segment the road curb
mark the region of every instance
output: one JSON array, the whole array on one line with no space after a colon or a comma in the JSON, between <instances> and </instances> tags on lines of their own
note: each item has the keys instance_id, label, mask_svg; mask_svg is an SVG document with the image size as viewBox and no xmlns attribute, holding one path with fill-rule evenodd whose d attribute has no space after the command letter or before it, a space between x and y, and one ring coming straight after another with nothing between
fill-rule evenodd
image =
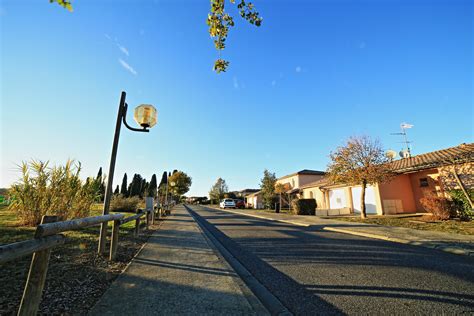
<instances>
[{"instance_id":1,"label":"road curb","mask_svg":"<svg viewBox=\"0 0 474 316\"><path fill-rule=\"evenodd\" d=\"M404 239L369 233L352 231L352 230L331 227L326 225L323 230L353 235L369 238L382 240L399 243L411 245L415 246L419 246L427 248L440 250L452 254L470 256L474 256L474 252L459 247L435 244L428 242L412 241Z\"/></svg>"},{"instance_id":2,"label":"road curb","mask_svg":"<svg viewBox=\"0 0 474 316\"><path fill-rule=\"evenodd\" d=\"M292 221L288 220L286 220L271 218L266 217L252 214L247 214L239 212L233 211L227 209L223 209L211 207L206 206L206 207L211 209L223 211L235 214L240 215L251 217L268 220L271 221L275 221L279 222L286 223L298 226L307 227L311 226L310 224L306 224Z\"/></svg>"},{"instance_id":3,"label":"road curb","mask_svg":"<svg viewBox=\"0 0 474 316\"><path fill-rule=\"evenodd\" d=\"M260 301L265 308L273 315L284 316L289 316L293 315L283 304L242 265L239 260L234 257L214 236L198 219L199 215L189 207L185 205L185 207L194 219L204 233L214 245L224 258L239 276L242 280Z\"/></svg>"}]
</instances>

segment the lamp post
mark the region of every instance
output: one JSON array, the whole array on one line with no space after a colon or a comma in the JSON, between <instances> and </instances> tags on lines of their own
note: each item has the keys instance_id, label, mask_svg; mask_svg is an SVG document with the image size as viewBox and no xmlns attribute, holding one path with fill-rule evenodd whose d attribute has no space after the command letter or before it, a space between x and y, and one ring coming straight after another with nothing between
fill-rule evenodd
<instances>
[{"instance_id":1,"label":"lamp post","mask_svg":"<svg viewBox=\"0 0 474 316\"><path fill-rule=\"evenodd\" d=\"M149 132L149 128L152 128L157 122L157 111L152 105L142 104L135 108L134 113L134 119L141 128L132 128L126 121L126 116L128 105L126 102L126 92L122 91L119 106L112 149L111 157L108 175L108 179L105 193L103 210L102 214L104 215L108 214L112 195L112 189L115 165L121 126L123 124L130 130L138 132ZM107 233L107 223L101 224L98 252L101 254L105 252L105 248Z\"/></svg>"}]
</instances>

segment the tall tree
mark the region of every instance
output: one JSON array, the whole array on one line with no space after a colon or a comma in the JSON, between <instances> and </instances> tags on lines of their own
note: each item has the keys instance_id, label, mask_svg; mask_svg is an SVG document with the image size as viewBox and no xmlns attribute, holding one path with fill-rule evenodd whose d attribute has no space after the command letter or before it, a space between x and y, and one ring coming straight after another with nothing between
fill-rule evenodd
<instances>
[{"instance_id":1,"label":"tall tree","mask_svg":"<svg viewBox=\"0 0 474 316\"><path fill-rule=\"evenodd\" d=\"M271 208L273 203L275 202L275 191L276 177L274 173L272 173L266 169L265 168L263 177L261 180L261 184L260 184L263 202L265 207L267 208Z\"/></svg>"},{"instance_id":2,"label":"tall tree","mask_svg":"<svg viewBox=\"0 0 474 316\"><path fill-rule=\"evenodd\" d=\"M366 219L365 193L367 185L372 185L376 183L380 183L388 180L391 176L391 174L388 163L390 160L384 153L382 146L378 140L373 140L367 136L360 137L351 137L344 146L338 147L335 152L330 153L330 162L327 169L328 175L332 182L337 183L342 183L350 185L361 185L361 218Z\"/></svg>"},{"instance_id":3,"label":"tall tree","mask_svg":"<svg viewBox=\"0 0 474 316\"><path fill-rule=\"evenodd\" d=\"M162 175L162 177L160 183L158 187L158 192L160 203L164 203L166 200L166 195L167 191L166 189L168 178L168 172L164 171Z\"/></svg>"},{"instance_id":4,"label":"tall tree","mask_svg":"<svg viewBox=\"0 0 474 316\"><path fill-rule=\"evenodd\" d=\"M208 32L213 39L215 48L219 53L219 57L214 64L214 70L218 73L225 72L229 64L228 61L221 59L221 51L225 49L225 43L228 35L229 29L235 25L233 18L225 10L225 0L210 0L210 11L208 15L206 23L209 27ZM244 0L237 0L237 8L241 17L249 22L249 23L258 27L261 25L263 19L256 10L254 4L251 2L247 2ZM56 2L63 7L71 12L73 11L71 0L50 0L50 2ZM229 0L230 4L235 4L236 0Z\"/></svg>"},{"instance_id":5,"label":"tall tree","mask_svg":"<svg viewBox=\"0 0 474 316\"><path fill-rule=\"evenodd\" d=\"M129 196L130 197L137 196L141 196L142 180L143 180L140 174L134 174L134 176L130 185Z\"/></svg>"},{"instance_id":6,"label":"tall tree","mask_svg":"<svg viewBox=\"0 0 474 316\"><path fill-rule=\"evenodd\" d=\"M165 170L162 175L162 176L159 186L160 188L163 184L164 186L167 182L167 173Z\"/></svg>"},{"instance_id":7,"label":"tall tree","mask_svg":"<svg viewBox=\"0 0 474 316\"><path fill-rule=\"evenodd\" d=\"M223 179L219 177L216 181L216 182L211 188L209 192L209 196L211 200L212 201L217 202L223 198L226 192L227 194L228 190L228 187L224 179Z\"/></svg>"},{"instance_id":8,"label":"tall tree","mask_svg":"<svg viewBox=\"0 0 474 316\"><path fill-rule=\"evenodd\" d=\"M117 185L115 190L113 194L116 195L118 195L120 192L119 185Z\"/></svg>"},{"instance_id":9,"label":"tall tree","mask_svg":"<svg viewBox=\"0 0 474 316\"><path fill-rule=\"evenodd\" d=\"M98 185L98 197L99 201L103 201L105 196L105 179L104 179L102 171L102 167L100 167L96 178L96 182Z\"/></svg>"},{"instance_id":10,"label":"tall tree","mask_svg":"<svg viewBox=\"0 0 474 316\"><path fill-rule=\"evenodd\" d=\"M97 175L96 179L102 179L102 167L100 167L100 168Z\"/></svg>"},{"instance_id":11,"label":"tall tree","mask_svg":"<svg viewBox=\"0 0 474 316\"><path fill-rule=\"evenodd\" d=\"M127 178L127 174L125 173L123 177L121 187L120 194L122 194L124 196L128 196L128 191L127 187L128 183Z\"/></svg>"},{"instance_id":12,"label":"tall tree","mask_svg":"<svg viewBox=\"0 0 474 316\"><path fill-rule=\"evenodd\" d=\"M181 171L175 171L168 180L170 184L170 188L169 189L171 193L175 196L179 198L183 195L188 192L192 183L192 178L185 173Z\"/></svg>"},{"instance_id":13,"label":"tall tree","mask_svg":"<svg viewBox=\"0 0 474 316\"><path fill-rule=\"evenodd\" d=\"M156 174L153 174L148 187L148 196L153 197L155 197L157 193L157 181Z\"/></svg>"}]
</instances>

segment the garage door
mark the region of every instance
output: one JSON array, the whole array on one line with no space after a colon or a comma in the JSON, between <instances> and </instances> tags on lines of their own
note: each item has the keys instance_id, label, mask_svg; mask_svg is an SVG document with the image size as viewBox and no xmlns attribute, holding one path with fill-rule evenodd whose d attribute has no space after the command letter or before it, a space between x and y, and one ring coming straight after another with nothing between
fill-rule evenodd
<instances>
[{"instance_id":1,"label":"garage door","mask_svg":"<svg viewBox=\"0 0 474 316\"><path fill-rule=\"evenodd\" d=\"M344 192L344 189L331 189L333 190L329 190L329 197L330 209L338 209L346 207L346 200Z\"/></svg>"},{"instance_id":2,"label":"garage door","mask_svg":"<svg viewBox=\"0 0 474 316\"><path fill-rule=\"evenodd\" d=\"M375 192L374 187L370 186L366 187L365 196L366 213L369 214L377 214L376 205ZM360 213L361 211L361 192L362 188L360 187L355 187L351 188L352 193L352 197L354 212Z\"/></svg>"}]
</instances>

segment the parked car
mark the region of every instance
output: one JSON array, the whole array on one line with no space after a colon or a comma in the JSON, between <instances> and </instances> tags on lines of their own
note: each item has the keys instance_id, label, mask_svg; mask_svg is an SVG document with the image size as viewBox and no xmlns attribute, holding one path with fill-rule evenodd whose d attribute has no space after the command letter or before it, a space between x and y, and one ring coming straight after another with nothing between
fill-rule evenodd
<instances>
[{"instance_id":1,"label":"parked car","mask_svg":"<svg viewBox=\"0 0 474 316\"><path fill-rule=\"evenodd\" d=\"M227 208L236 208L236 205L233 199L227 198L225 199L223 199L220 204L220 208L224 209Z\"/></svg>"},{"instance_id":2,"label":"parked car","mask_svg":"<svg viewBox=\"0 0 474 316\"><path fill-rule=\"evenodd\" d=\"M243 200L239 199L235 199L234 202L235 200L235 207L240 209L244 209L245 207L245 202Z\"/></svg>"}]
</instances>

